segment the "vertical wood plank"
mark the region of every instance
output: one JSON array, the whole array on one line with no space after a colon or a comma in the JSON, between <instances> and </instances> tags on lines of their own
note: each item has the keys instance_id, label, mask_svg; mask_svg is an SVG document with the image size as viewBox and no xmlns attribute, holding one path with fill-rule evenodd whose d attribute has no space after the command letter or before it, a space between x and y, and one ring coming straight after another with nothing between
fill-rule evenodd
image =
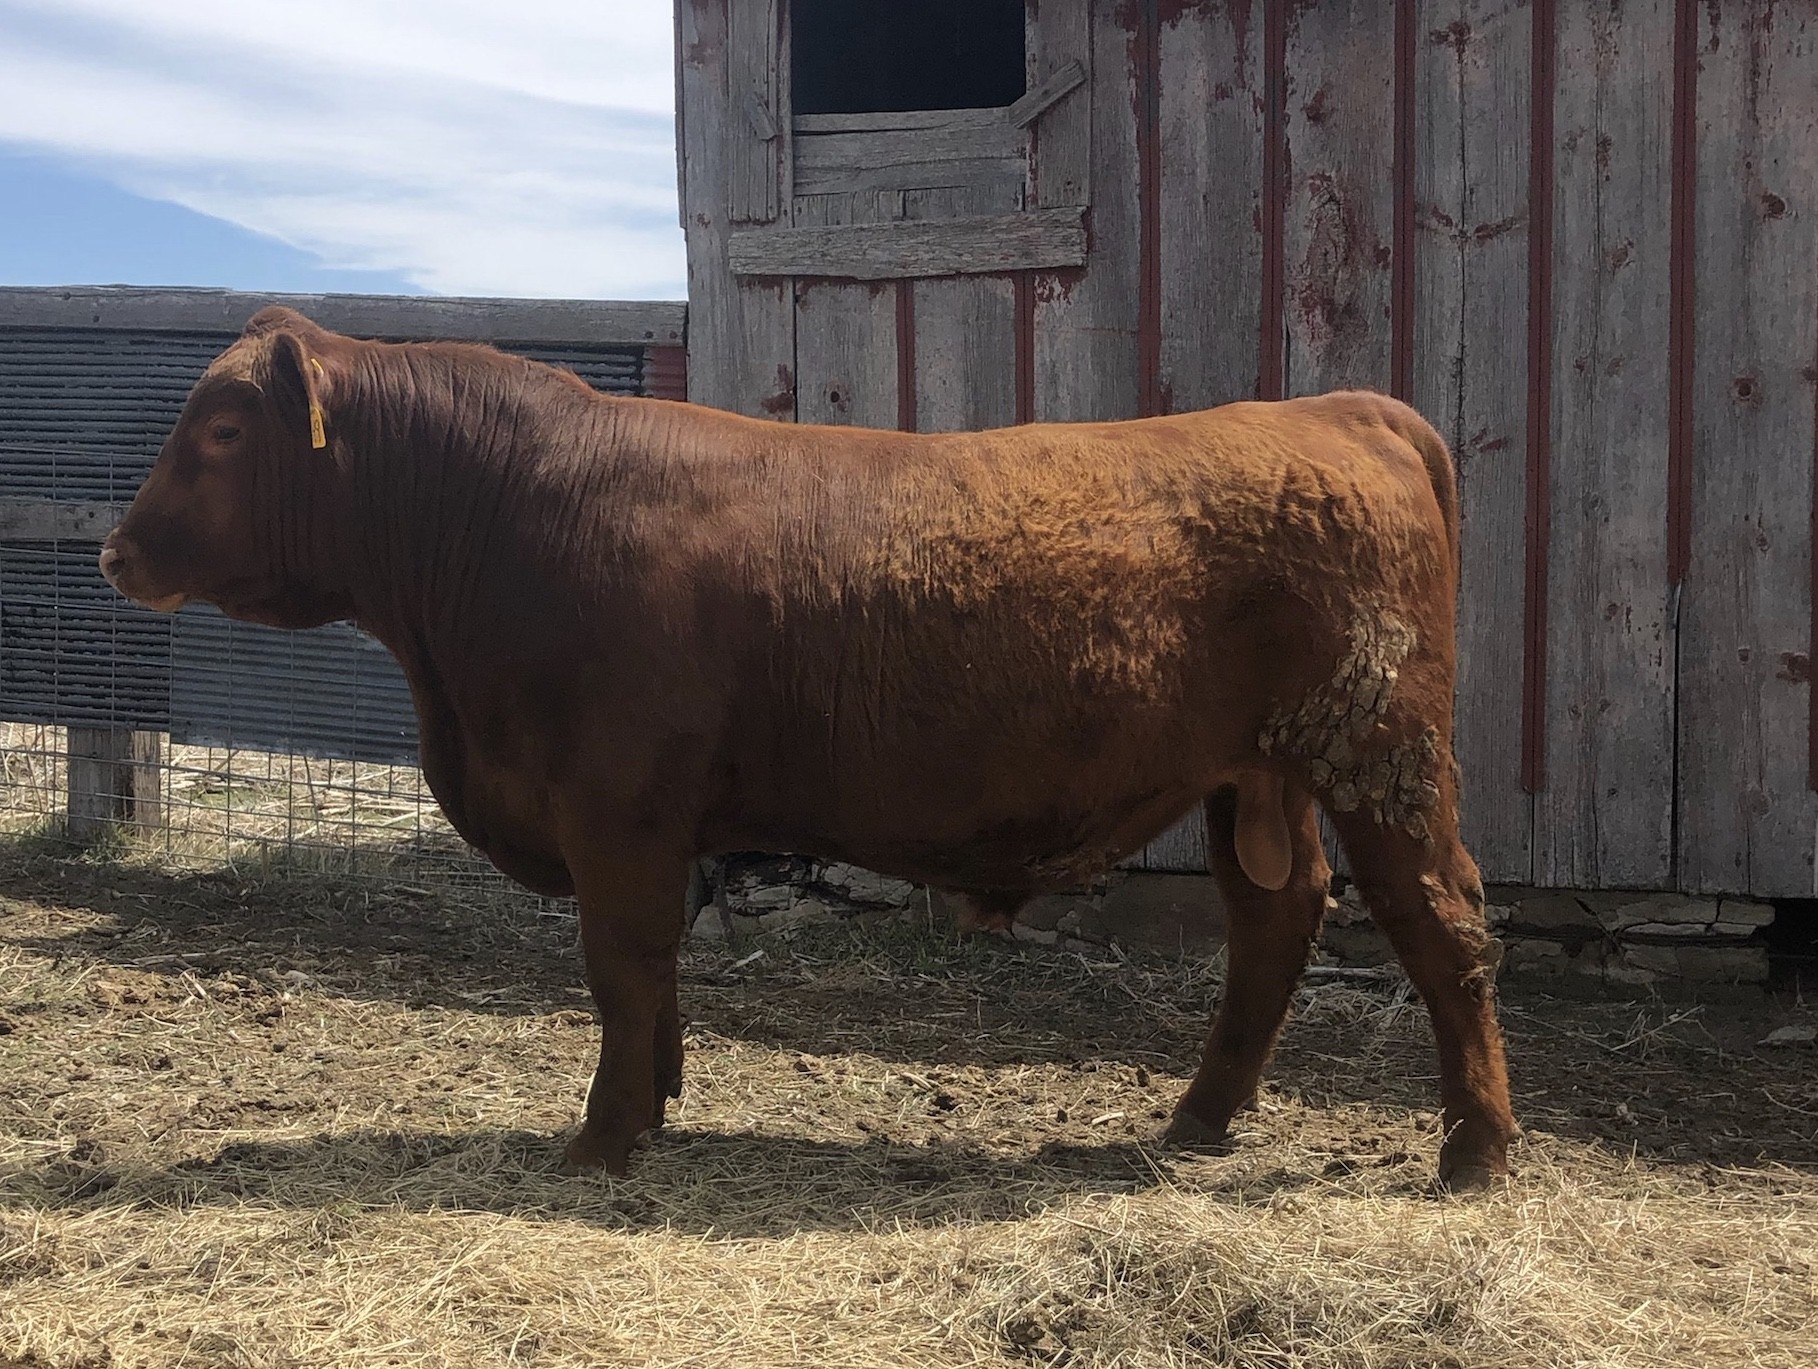
<instances>
[{"instance_id":1,"label":"vertical wood plank","mask_svg":"<svg viewBox=\"0 0 1818 1369\"><path fill-rule=\"evenodd\" d=\"M163 830L162 782L164 754L162 733L132 732L128 746L130 773L127 786L131 815L140 832L147 835Z\"/></svg>"},{"instance_id":2,"label":"vertical wood plank","mask_svg":"<svg viewBox=\"0 0 1818 1369\"><path fill-rule=\"evenodd\" d=\"M1285 128L1288 174L1285 253L1286 393L1311 394L1353 385L1387 390L1391 382L1395 31L1389 10L1374 0L1326 0L1318 5L1290 8L1286 31L1287 85Z\"/></svg>"},{"instance_id":3,"label":"vertical wood plank","mask_svg":"<svg viewBox=\"0 0 1818 1369\"><path fill-rule=\"evenodd\" d=\"M730 215L734 222L770 222L777 218L780 205L786 202L781 181L789 143L789 102L786 89L786 47L781 22L781 0L728 0L727 89L726 121L717 130L727 141Z\"/></svg>"},{"instance_id":4,"label":"vertical wood plank","mask_svg":"<svg viewBox=\"0 0 1818 1369\"><path fill-rule=\"evenodd\" d=\"M1013 424L1016 420L1015 285L1010 277L963 276L915 281L915 410L920 431L976 430ZM933 219L1014 211L1022 201L1008 202L998 193L984 188L933 188L903 193L902 213L909 219Z\"/></svg>"},{"instance_id":5,"label":"vertical wood plank","mask_svg":"<svg viewBox=\"0 0 1818 1369\"><path fill-rule=\"evenodd\" d=\"M916 412L920 431L980 430L1015 423L1015 289L1008 277L974 276L916 281Z\"/></svg>"},{"instance_id":6,"label":"vertical wood plank","mask_svg":"<svg viewBox=\"0 0 1818 1369\"><path fill-rule=\"evenodd\" d=\"M844 283L802 280L795 289L795 308L798 321L798 416L799 422L889 428L897 427L896 285L888 282Z\"/></svg>"},{"instance_id":7,"label":"vertical wood plank","mask_svg":"<svg viewBox=\"0 0 1818 1369\"><path fill-rule=\"evenodd\" d=\"M1818 358L1818 292L1811 287L1818 256L1818 17L1804 7L1715 6L1699 9L1697 123L1691 561L1682 596L1678 660L1679 886L1692 891L1807 897L1814 891L1813 838L1818 809L1807 775L1811 525L1815 363Z\"/></svg>"},{"instance_id":8,"label":"vertical wood plank","mask_svg":"<svg viewBox=\"0 0 1818 1369\"><path fill-rule=\"evenodd\" d=\"M677 21L681 95L688 117L679 125L690 296L689 337L690 398L700 404L785 420L794 418L794 318L789 281L737 282L727 261L729 116L727 94L728 0L678 0Z\"/></svg>"},{"instance_id":9,"label":"vertical wood plank","mask_svg":"<svg viewBox=\"0 0 1818 1369\"><path fill-rule=\"evenodd\" d=\"M1668 376L1673 0L1630 0L1621 6L1560 5L1556 102L1554 402L1547 650L1546 783L1536 800L1536 882L1560 887L1660 887L1670 883L1673 785L1673 647L1668 619L1667 524Z\"/></svg>"},{"instance_id":10,"label":"vertical wood plank","mask_svg":"<svg viewBox=\"0 0 1818 1369\"><path fill-rule=\"evenodd\" d=\"M1201 1L1167 8L1160 31L1160 138L1162 150L1160 253L1162 289L1161 384L1165 410L1180 412L1256 397L1258 380L1257 334L1260 327L1262 106L1262 0Z\"/></svg>"},{"instance_id":11,"label":"vertical wood plank","mask_svg":"<svg viewBox=\"0 0 1818 1369\"><path fill-rule=\"evenodd\" d=\"M1079 165L1091 166L1088 261L1082 269L1041 274L1036 281L1034 418L1041 422L1135 417L1141 404L1138 359L1139 296L1139 183L1136 74L1132 49L1140 19L1131 7L1109 0L1092 0L1089 6L1045 4L1036 40L1038 71L1078 58L1079 24L1089 22L1090 122L1082 131L1077 120L1039 124L1035 177L1037 203L1046 204L1073 184Z\"/></svg>"},{"instance_id":12,"label":"vertical wood plank","mask_svg":"<svg viewBox=\"0 0 1818 1369\"><path fill-rule=\"evenodd\" d=\"M800 422L889 428L899 426L896 282L845 282L803 279L796 282L793 296L797 333L797 417ZM902 216L904 192L854 192L795 197L794 220L797 224L836 224L877 221Z\"/></svg>"},{"instance_id":13,"label":"vertical wood plank","mask_svg":"<svg viewBox=\"0 0 1818 1369\"><path fill-rule=\"evenodd\" d=\"M1165 833L1147 845L1136 862L1129 862L1133 867L1149 871L1176 873L1206 873L1209 869L1204 805L1196 805L1190 814Z\"/></svg>"},{"instance_id":14,"label":"vertical wood plank","mask_svg":"<svg viewBox=\"0 0 1818 1369\"><path fill-rule=\"evenodd\" d=\"M1531 15L1525 0L1428 0L1420 6L1415 93L1416 242L1411 402L1445 435L1458 465L1463 547L1458 630L1459 666L1454 743L1463 778L1463 836L1487 881L1526 884L1532 879L1532 798L1522 790L1517 723L1521 715L1526 396L1527 202Z\"/></svg>"},{"instance_id":15,"label":"vertical wood plank","mask_svg":"<svg viewBox=\"0 0 1818 1369\"><path fill-rule=\"evenodd\" d=\"M1093 11L1101 6L1101 0L1026 0L1027 84L1030 90L1075 60L1089 76L1086 83L1043 114L1030 129L1031 202L1040 208L1091 204L1092 145L1091 140L1092 107L1097 98L1093 74Z\"/></svg>"}]
</instances>

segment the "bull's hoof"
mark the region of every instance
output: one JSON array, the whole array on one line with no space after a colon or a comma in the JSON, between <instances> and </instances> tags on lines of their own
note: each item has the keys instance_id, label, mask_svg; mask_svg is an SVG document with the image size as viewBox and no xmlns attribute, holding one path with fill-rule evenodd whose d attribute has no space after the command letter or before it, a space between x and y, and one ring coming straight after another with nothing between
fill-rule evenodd
<instances>
[{"instance_id":1,"label":"bull's hoof","mask_svg":"<svg viewBox=\"0 0 1818 1369\"><path fill-rule=\"evenodd\" d=\"M1442 1156L1436 1187L1441 1195L1464 1196L1481 1194L1505 1186L1509 1177L1506 1162L1499 1163L1470 1160L1449 1161Z\"/></svg>"},{"instance_id":2,"label":"bull's hoof","mask_svg":"<svg viewBox=\"0 0 1818 1369\"><path fill-rule=\"evenodd\" d=\"M678 1076L667 1084L658 1084L653 1099L654 1118L651 1130L660 1130L665 1123L668 1104L672 1100L681 1098L682 1092L682 1080Z\"/></svg>"},{"instance_id":3,"label":"bull's hoof","mask_svg":"<svg viewBox=\"0 0 1818 1369\"><path fill-rule=\"evenodd\" d=\"M1513 1130L1499 1131L1490 1127L1474 1127L1461 1123L1449 1128L1440 1148L1437 1187L1440 1192L1458 1195L1481 1193L1506 1184L1509 1176L1508 1150Z\"/></svg>"},{"instance_id":4,"label":"bull's hoof","mask_svg":"<svg viewBox=\"0 0 1818 1369\"><path fill-rule=\"evenodd\" d=\"M1015 940L1014 918L1000 914L977 914L963 911L955 915L955 931L958 936L967 938L987 936L1005 940Z\"/></svg>"},{"instance_id":5,"label":"bull's hoof","mask_svg":"<svg viewBox=\"0 0 1818 1369\"><path fill-rule=\"evenodd\" d=\"M560 1172L566 1176L576 1176L593 1172L601 1172L616 1177L622 1177L628 1172L630 1156L636 1139L617 1139L602 1136L584 1126L567 1144Z\"/></svg>"},{"instance_id":6,"label":"bull's hoof","mask_svg":"<svg viewBox=\"0 0 1818 1369\"><path fill-rule=\"evenodd\" d=\"M1217 1153L1227 1152L1230 1147L1228 1130L1223 1127L1214 1127L1191 1114L1183 1111L1175 1111L1159 1142L1164 1146L1173 1149Z\"/></svg>"}]
</instances>

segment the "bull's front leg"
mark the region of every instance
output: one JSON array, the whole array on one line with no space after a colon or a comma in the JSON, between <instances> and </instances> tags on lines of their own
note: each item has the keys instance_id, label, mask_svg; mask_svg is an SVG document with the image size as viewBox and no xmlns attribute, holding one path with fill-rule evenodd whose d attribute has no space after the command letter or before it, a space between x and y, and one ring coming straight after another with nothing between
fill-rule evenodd
<instances>
[{"instance_id":1,"label":"bull's front leg","mask_svg":"<svg viewBox=\"0 0 1818 1369\"><path fill-rule=\"evenodd\" d=\"M575 877L586 978L601 1019L601 1051L587 1100L583 1126L567 1147L566 1160L571 1171L599 1168L623 1175L638 1138L662 1123L665 1100L680 1092L682 1053L677 991L677 957L681 929L677 910L686 892L686 861L659 859L626 860L597 857L569 863Z\"/></svg>"}]
</instances>

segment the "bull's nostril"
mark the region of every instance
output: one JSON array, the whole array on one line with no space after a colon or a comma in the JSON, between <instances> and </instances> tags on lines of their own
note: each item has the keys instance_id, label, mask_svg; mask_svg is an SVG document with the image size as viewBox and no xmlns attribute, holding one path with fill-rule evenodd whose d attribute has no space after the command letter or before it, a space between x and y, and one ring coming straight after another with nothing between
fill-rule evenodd
<instances>
[{"instance_id":1,"label":"bull's nostril","mask_svg":"<svg viewBox=\"0 0 1818 1369\"><path fill-rule=\"evenodd\" d=\"M110 546L106 546L101 550L98 560L100 570L104 578L112 581L115 572L123 558L121 553L116 549Z\"/></svg>"}]
</instances>

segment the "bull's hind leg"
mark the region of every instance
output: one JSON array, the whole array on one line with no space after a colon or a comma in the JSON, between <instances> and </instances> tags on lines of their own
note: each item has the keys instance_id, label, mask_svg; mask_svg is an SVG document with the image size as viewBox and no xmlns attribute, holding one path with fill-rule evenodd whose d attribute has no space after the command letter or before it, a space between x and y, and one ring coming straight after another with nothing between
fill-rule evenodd
<instances>
[{"instance_id":1,"label":"bull's hind leg","mask_svg":"<svg viewBox=\"0 0 1818 1369\"><path fill-rule=\"evenodd\" d=\"M569 861L574 872L587 982L601 1018L601 1050L581 1129L567 1146L567 1162L574 1169L601 1167L614 1174L625 1173L631 1150L642 1134L661 1124L665 1100L680 1091L681 1045L676 980L680 930L676 909L686 886L686 863L664 859L629 860L592 857Z\"/></svg>"},{"instance_id":2,"label":"bull's hind leg","mask_svg":"<svg viewBox=\"0 0 1818 1369\"><path fill-rule=\"evenodd\" d=\"M1209 859L1225 901L1227 921L1227 974L1219 1008L1198 1071L1177 1107L1165 1139L1178 1143L1210 1143L1224 1139L1232 1115L1252 1099L1268 1056L1284 1022L1323 915L1330 877L1310 796L1297 786L1287 785L1282 796L1286 820L1287 870L1279 888L1268 889L1250 879L1239 856L1239 800L1234 789L1216 792L1206 804Z\"/></svg>"},{"instance_id":3,"label":"bull's hind leg","mask_svg":"<svg viewBox=\"0 0 1818 1369\"><path fill-rule=\"evenodd\" d=\"M684 1052L682 1026L675 975L672 971L668 977L669 990L659 1007L653 1042L654 1128L663 1126L668 1100L680 1098L683 1090L683 1066Z\"/></svg>"},{"instance_id":4,"label":"bull's hind leg","mask_svg":"<svg viewBox=\"0 0 1818 1369\"><path fill-rule=\"evenodd\" d=\"M1476 866L1459 841L1456 822L1456 792L1449 766L1442 766L1432 785L1439 798L1417 816L1376 813L1360 807L1331 812L1365 903L1390 940L1407 973L1428 1007L1439 1055L1445 1132L1438 1171L1441 1184L1459 1190L1482 1187L1507 1172L1507 1147L1516 1130L1510 1103L1502 1040L1497 1020L1482 887Z\"/></svg>"}]
</instances>

